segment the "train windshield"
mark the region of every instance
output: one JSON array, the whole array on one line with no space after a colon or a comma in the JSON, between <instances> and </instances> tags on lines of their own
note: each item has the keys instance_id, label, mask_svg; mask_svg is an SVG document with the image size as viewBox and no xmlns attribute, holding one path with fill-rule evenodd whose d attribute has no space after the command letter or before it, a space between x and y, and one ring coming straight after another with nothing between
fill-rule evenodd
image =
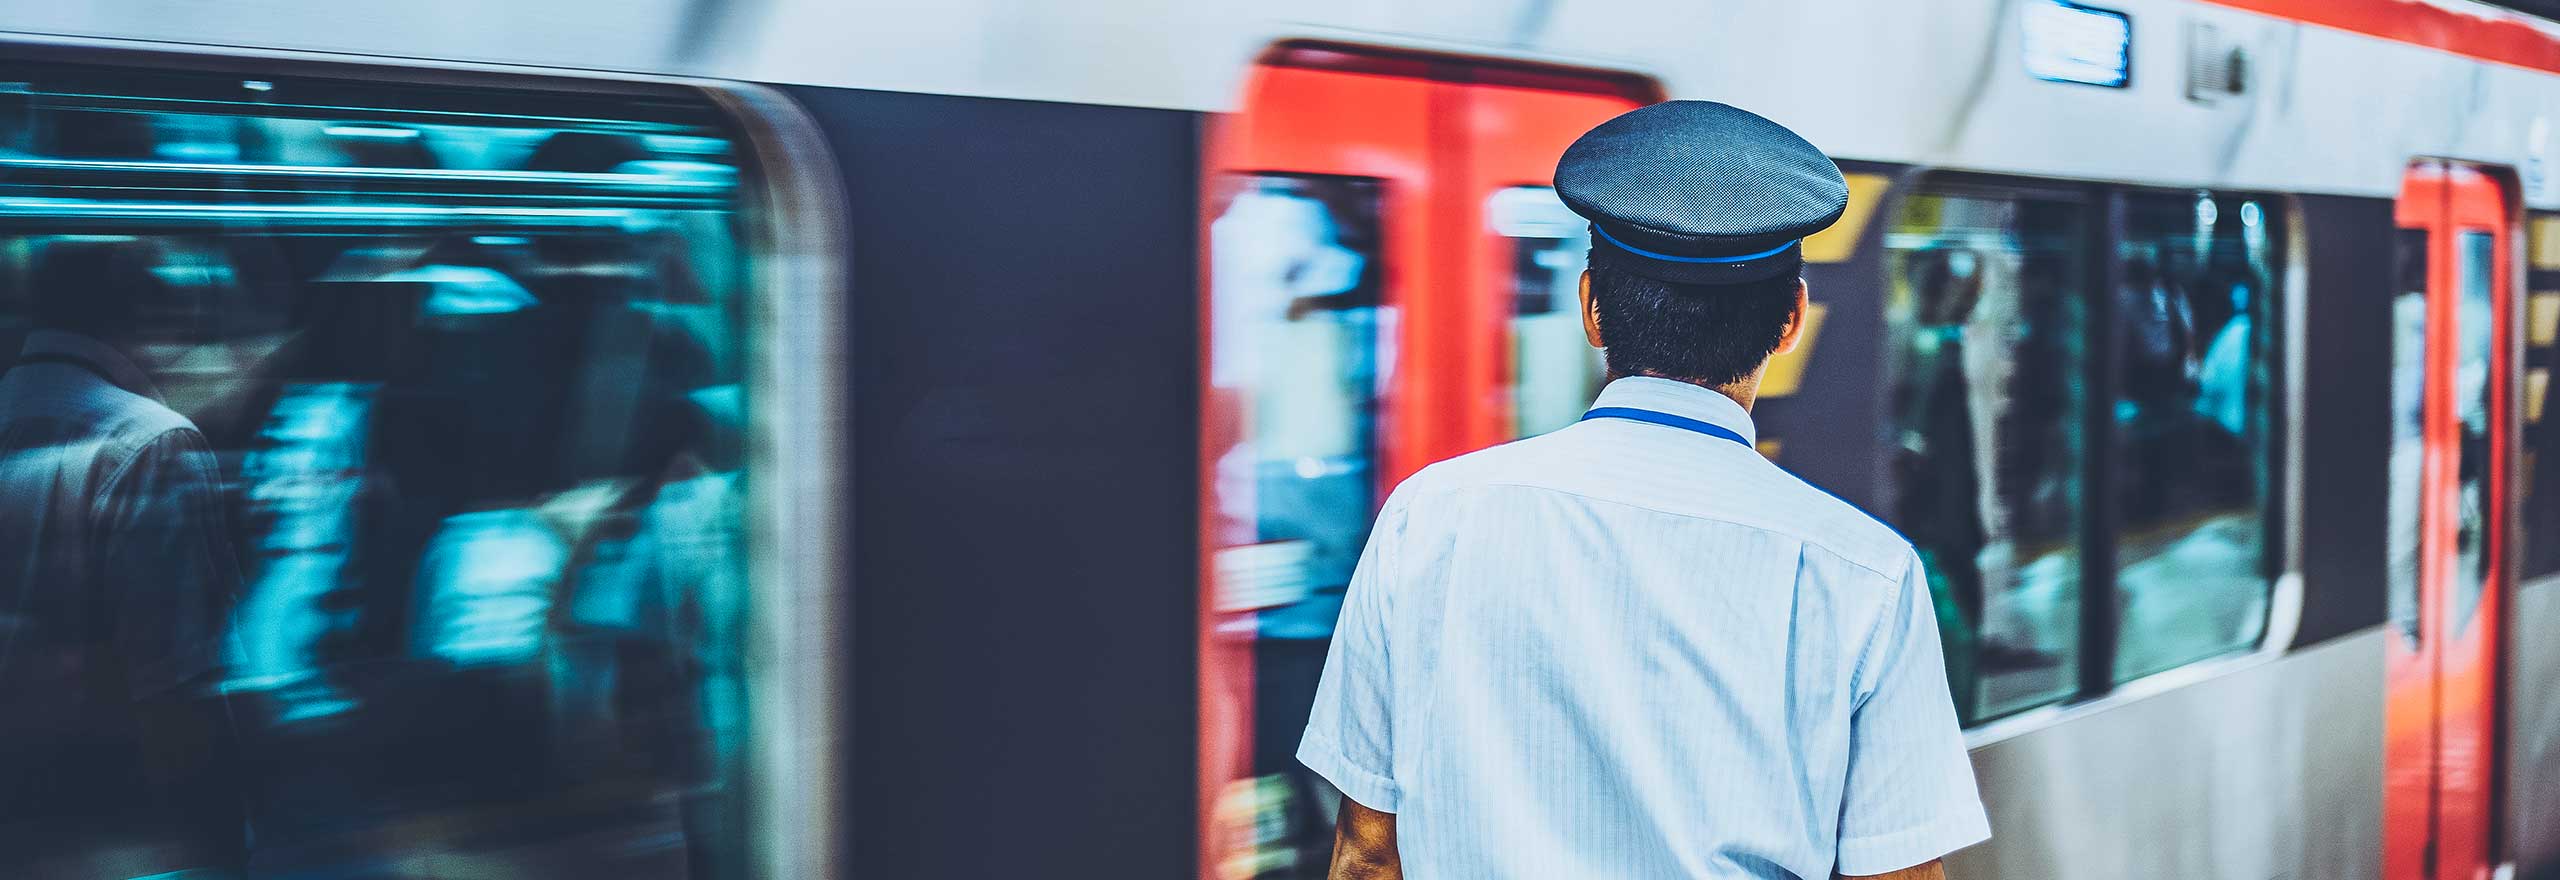
<instances>
[{"instance_id":1,"label":"train windshield","mask_svg":"<svg viewBox=\"0 0 2560 880\"><path fill-rule=\"evenodd\" d=\"M134 877L207 869L263 876L403 876L427 863L441 876L734 877L743 866L737 767L742 744L741 365L738 149L712 109L682 99L416 87L374 82L18 64L0 68L0 456L0 697L0 875Z\"/></svg>"}]
</instances>

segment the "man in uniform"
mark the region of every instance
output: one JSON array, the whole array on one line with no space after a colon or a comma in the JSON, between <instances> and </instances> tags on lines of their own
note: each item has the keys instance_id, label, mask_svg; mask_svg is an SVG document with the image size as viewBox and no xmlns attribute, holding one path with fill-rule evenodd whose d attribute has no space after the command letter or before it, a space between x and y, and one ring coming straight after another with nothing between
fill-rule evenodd
<instances>
[{"instance_id":1,"label":"man in uniform","mask_svg":"<svg viewBox=\"0 0 2560 880\"><path fill-rule=\"evenodd\" d=\"M1604 349L1613 379L1581 422L1556 432L1436 464L1403 483L1385 504L1352 583L1298 758L1344 791L1333 878L1939 878L1938 859L1989 835L1948 691L1927 582L1913 547L1888 528L1775 467L1755 452L1750 410L1767 359L1796 345L1807 314L1799 242L1842 216L1847 188L1836 166L1812 145L1772 121L1726 105L1685 100L1638 109L1596 127L1567 149L1554 176L1559 197L1592 223L1593 246L1581 296L1589 342Z\"/></svg>"}]
</instances>

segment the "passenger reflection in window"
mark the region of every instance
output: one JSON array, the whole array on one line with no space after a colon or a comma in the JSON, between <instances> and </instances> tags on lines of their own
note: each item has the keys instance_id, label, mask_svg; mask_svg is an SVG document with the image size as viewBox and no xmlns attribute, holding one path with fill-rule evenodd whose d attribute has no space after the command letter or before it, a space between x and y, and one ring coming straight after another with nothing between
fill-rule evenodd
<instances>
[{"instance_id":1,"label":"passenger reflection in window","mask_svg":"<svg viewBox=\"0 0 2560 880\"><path fill-rule=\"evenodd\" d=\"M1981 619L1984 593L1983 574L1977 560L1987 540L1977 501L1980 492L1967 379L1963 371L1964 323L1981 291L1979 255L1948 243L1936 243L1913 252L1903 264L1914 309L1901 386L1899 454L1895 460L1899 502L1894 519L1922 556L1931 584L1953 698L1969 713L1975 701L1975 622Z\"/></svg>"},{"instance_id":2,"label":"passenger reflection in window","mask_svg":"<svg viewBox=\"0 0 2560 880\"><path fill-rule=\"evenodd\" d=\"M1928 563L1953 693L1965 721L1979 721L2067 696L2078 646L2079 568L2078 519L2080 326L2077 286L2081 208L2069 202L1921 193L1908 201L1887 240L1893 274L1887 316L1896 341L1892 363L1895 438L1893 519Z\"/></svg>"},{"instance_id":3,"label":"passenger reflection in window","mask_svg":"<svg viewBox=\"0 0 2560 880\"><path fill-rule=\"evenodd\" d=\"M238 585L238 567L219 497L219 471L207 439L194 423L165 404L152 379L145 345L182 331L149 320L171 315L180 294L164 279L164 250L146 241L119 237L58 238L40 243L21 298L34 320L14 363L0 379L0 574L0 762L0 872L11 877L142 876L171 871L236 869L242 856L241 798L223 705L214 690L227 612Z\"/></svg>"},{"instance_id":4,"label":"passenger reflection in window","mask_svg":"<svg viewBox=\"0 0 2560 880\"><path fill-rule=\"evenodd\" d=\"M2255 200L2212 195L2141 193L2126 197L2126 238L2119 250L2122 285L2115 296L2121 385L2111 408L2118 451L2113 483L2119 501L2117 600L2122 633L2112 675L2119 682L2254 644L2262 630L2273 567L2265 535L2267 387L2271 360L2257 311L2264 307L2273 253L2268 212Z\"/></svg>"},{"instance_id":5,"label":"passenger reflection in window","mask_svg":"<svg viewBox=\"0 0 2560 880\"><path fill-rule=\"evenodd\" d=\"M1251 689L1213 698L1251 711L1251 747L1233 740L1211 743L1209 761L1236 769L1216 808L1235 855L1231 869L1248 873L1322 864L1339 799L1294 757L1348 583L1375 514L1376 402L1393 335L1380 300L1378 181L1358 178L1272 174L1233 179L1237 192L1212 225L1212 398L1217 502L1216 599L1224 650L1250 655Z\"/></svg>"}]
</instances>

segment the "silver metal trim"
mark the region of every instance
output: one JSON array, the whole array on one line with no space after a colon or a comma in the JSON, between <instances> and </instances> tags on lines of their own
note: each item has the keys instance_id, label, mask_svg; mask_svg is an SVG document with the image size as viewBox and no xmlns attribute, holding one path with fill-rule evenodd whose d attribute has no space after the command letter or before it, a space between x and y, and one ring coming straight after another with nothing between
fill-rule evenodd
<instances>
[{"instance_id":1,"label":"silver metal trim","mask_svg":"<svg viewBox=\"0 0 2560 880\"><path fill-rule=\"evenodd\" d=\"M725 81L587 70L1 32L0 52L17 59L125 55L135 64L179 62L206 68L272 73L278 63L397 74L407 80L468 86L495 83L591 93L695 93L729 113L753 150L760 187L748 191L768 209L744 229L756 279L748 305L749 361L748 511L751 618L744 665L752 720L746 756L752 877L764 880L818 880L838 876L845 827L837 765L852 743L840 735L851 584L839 545L851 521L846 293L846 220L834 164L823 135L800 107L769 87Z\"/></svg>"},{"instance_id":2,"label":"silver metal trim","mask_svg":"<svg viewBox=\"0 0 2560 880\"><path fill-rule=\"evenodd\" d=\"M2080 702L2047 705L1979 725L1964 732L1968 750L1977 750L2048 728L2059 726L2130 704L2230 676L2279 661L2291 653L2286 649L2271 647L2268 641L2255 650L2205 659L2123 683L2099 698ZM2279 594L2287 581L2294 581L2297 600L2299 593L2298 578L2279 579ZM2341 638L2380 628L2376 625L2345 634Z\"/></svg>"},{"instance_id":3,"label":"silver metal trim","mask_svg":"<svg viewBox=\"0 0 2560 880\"><path fill-rule=\"evenodd\" d=\"M1523 43L1501 43L1457 37L1309 23L1295 23L1255 36L1261 52L1293 43L1319 43L1351 48L1451 56L1476 61L1506 62L1596 72L1642 80L1665 92L1665 70L1657 60L1640 57L1542 51ZM1230 106L1222 109L1231 112L1242 108Z\"/></svg>"},{"instance_id":4,"label":"silver metal trim","mask_svg":"<svg viewBox=\"0 0 2560 880\"><path fill-rule=\"evenodd\" d=\"M600 188L629 187L653 187L723 193L733 188L732 181L692 179L666 174L644 173L354 167L317 167L280 165L193 163L121 160L90 160L0 157L0 169L12 172L11 182L23 182L25 175L52 172L67 174L158 174L231 178L276 178L298 183L319 180L344 182L383 181L402 183L451 183Z\"/></svg>"},{"instance_id":5,"label":"silver metal trim","mask_svg":"<svg viewBox=\"0 0 2560 880\"><path fill-rule=\"evenodd\" d=\"M2289 651L2299 633L2302 615L2307 473L2306 458L2308 448L2305 416L2310 388L2308 365L2308 306L2310 298L2309 223L2297 197L2280 196L2287 214L2281 326L2284 376L2283 423L2280 427L2284 466L2279 489L2282 506L2282 572L2270 601L2269 616L2261 642L2261 650Z\"/></svg>"},{"instance_id":6,"label":"silver metal trim","mask_svg":"<svg viewBox=\"0 0 2560 880\"><path fill-rule=\"evenodd\" d=\"M0 30L0 48L14 61L94 61L97 53L131 56L137 64L155 60L183 62L200 69L225 71L251 77L274 74L277 63L339 68L338 74L356 71L397 71L408 84L485 85L502 80L512 85L531 85L546 91L572 91L593 94L696 94L725 84L729 81L634 72L463 61L413 56L355 54L217 44L110 38Z\"/></svg>"},{"instance_id":7,"label":"silver metal trim","mask_svg":"<svg viewBox=\"0 0 2560 880\"><path fill-rule=\"evenodd\" d=\"M850 695L845 677L850 641L851 578L845 537L853 521L849 456L851 450L846 260L847 222L831 151L816 124L797 104L768 87L717 83L704 89L745 126L763 180L768 222L755 230L762 295L750 302L752 338L767 344L750 359L750 544L757 590L748 653L752 741L749 757L754 876L771 880L810 880L840 876L840 843L850 830L841 799L841 759L852 747L850 728L841 723Z\"/></svg>"}]
</instances>

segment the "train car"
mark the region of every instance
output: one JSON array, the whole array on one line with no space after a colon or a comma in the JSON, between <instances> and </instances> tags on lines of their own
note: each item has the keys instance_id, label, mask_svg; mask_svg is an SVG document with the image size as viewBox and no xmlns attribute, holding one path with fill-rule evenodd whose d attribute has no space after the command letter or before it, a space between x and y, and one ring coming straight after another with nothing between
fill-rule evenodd
<instances>
[{"instance_id":1,"label":"train car","mask_svg":"<svg viewBox=\"0 0 2560 880\"><path fill-rule=\"evenodd\" d=\"M2470 0L1939 0L1923 3L1564 0L1298 4L499 0L387 5L97 0L0 8L0 362L39 375L70 333L122 350L136 404L200 432L215 464L189 492L222 536L237 606L187 691L229 706L238 819L152 813L151 781L107 775L70 718L12 720L0 740L91 834L25 820L14 876L143 877L175 859L145 825L248 827L252 877L1321 877L1335 795L1291 758L1349 572L1386 490L1425 463L1569 423L1604 377L1569 308L1587 234L1548 187L1557 152L1600 119L1666 97L1722 100L1771 116L1833 154L1851 181L1847 218L1805 245L1815 322L1754 409L1764 455L1899 528L1928 560L1949 671L1996 836L1949 859L1953 877L2560 878L2560 475L2544 399L2560 348L2560 23Z\"/></svg>"}]
</instances>

